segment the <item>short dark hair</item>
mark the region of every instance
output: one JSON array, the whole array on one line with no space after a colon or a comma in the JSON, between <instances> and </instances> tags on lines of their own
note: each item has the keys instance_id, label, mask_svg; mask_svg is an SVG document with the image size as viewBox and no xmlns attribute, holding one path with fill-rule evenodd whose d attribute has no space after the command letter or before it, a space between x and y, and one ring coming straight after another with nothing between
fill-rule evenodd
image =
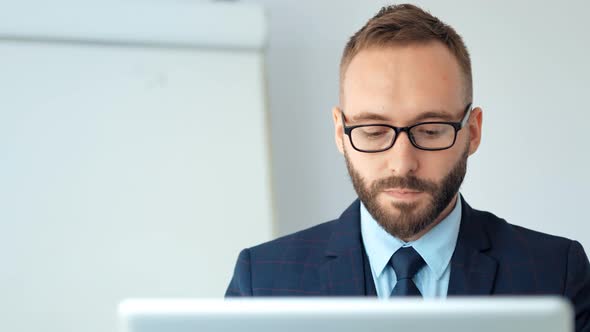
<instances>
[{"instance_id":1,"label":"short dark hair","mask_svg":"<svg viewBox=\"0 0 590 332\"><path fill-rule=\"evenodd\" d=\"M341 93L346 71L353 58L362 50L374 47L396 45L403 45L415 43L424 43L435 41L443 43L451 52L455 56L464 75L465 81L466 102L471 102L473 94L471 62L469 53L463 39L453 28L417 6L409 4L402 4L382 7L379 12L351 37L344 49L340 64L340 77Z\"/></svg>"}]
</instances>

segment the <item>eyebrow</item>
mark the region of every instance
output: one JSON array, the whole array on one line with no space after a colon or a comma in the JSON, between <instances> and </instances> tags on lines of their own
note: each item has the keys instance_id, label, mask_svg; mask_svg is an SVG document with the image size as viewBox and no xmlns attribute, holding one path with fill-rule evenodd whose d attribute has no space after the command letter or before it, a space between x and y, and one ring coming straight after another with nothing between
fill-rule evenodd
<instances>
[{"instance_id":1,"label":"eyebrow","mask_svg":"<svg viewBox=\"0 0 590 332\"><path fill-rule=\"evenodd\" d=\"M428 119L439 119L447 121L455 121L458 115L454 115L446 111L440 110L434 111L429 111L422 113L410 121L410 123L414 123L422 121ZM392 121L392 119L383 115L376 113L366 111L349 118L351 122L356 122L372 120L379 121Z\"/></svg>"}]
</instances>

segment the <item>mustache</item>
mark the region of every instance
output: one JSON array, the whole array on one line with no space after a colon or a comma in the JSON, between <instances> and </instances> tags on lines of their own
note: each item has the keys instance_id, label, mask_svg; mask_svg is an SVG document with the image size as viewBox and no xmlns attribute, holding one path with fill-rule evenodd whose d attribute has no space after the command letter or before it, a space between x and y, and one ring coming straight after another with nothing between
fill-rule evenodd
<instances>
[{"instance_id":1,"label":"mustache","mask_svg":"<svg viewBox=\"0 0 590 332\"><path fill-rule=\"evenodd\" d=\"M371 186L371 191L373 192L380 191L385 189L394 188L402 188L432 193L436 192L438 188L437 184L433 181L423 180L413 176L402 177L396 176L393 176L374 181Z\"/></svg>"}]
</instances>

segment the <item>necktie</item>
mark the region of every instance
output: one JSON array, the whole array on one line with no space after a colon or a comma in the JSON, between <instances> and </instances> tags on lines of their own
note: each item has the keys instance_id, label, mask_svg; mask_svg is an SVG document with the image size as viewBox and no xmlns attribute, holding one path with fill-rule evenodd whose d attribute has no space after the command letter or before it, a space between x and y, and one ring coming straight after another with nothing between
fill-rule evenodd
<instances>
[{"instance_id":1,"label":"necktie","mask_svg":"<svg viewBox=\"0 0 590 332\"><path fill-rule=\"evenodd\" d=\"M425 264L423 258L411 247L403 247L394 253L390 261L397 277L397 282L391 294L391 297L396 296L420 296L422 295L412 279L415 275Z\"/></svg>"}]
</instances>

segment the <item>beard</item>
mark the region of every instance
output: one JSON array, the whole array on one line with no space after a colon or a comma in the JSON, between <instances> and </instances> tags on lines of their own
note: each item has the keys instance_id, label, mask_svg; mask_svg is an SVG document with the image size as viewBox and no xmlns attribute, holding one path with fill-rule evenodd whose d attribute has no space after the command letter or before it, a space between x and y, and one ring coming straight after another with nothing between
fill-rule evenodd
<instances>
[{"instance_id":1,"label":"beard","mask_svg":"<svg viewBox=\"0 0 590 332\"><path fill-rule=\"evenodd\" d=\"M368 211L381 227L390 234L400 239L405 240L412 238L434 224L439 216L451 202L459 190L466 173L469 145L465 150L460 159L446 176L438 183L428 180L420 179L414 176L401 177L395 176L376 180L368 185L365 180L353 166L346 151L344 153L347 167L355 190ZM404 188L423 192L430 195L430 199L426 206L420 210L417 202L406 203L402 202L391 202L391 204L383 206L378 201L378 195L382 194L384 190L391 188ZM396 209L400 213L395 213Z\"/></svg>"}]
</instances>

